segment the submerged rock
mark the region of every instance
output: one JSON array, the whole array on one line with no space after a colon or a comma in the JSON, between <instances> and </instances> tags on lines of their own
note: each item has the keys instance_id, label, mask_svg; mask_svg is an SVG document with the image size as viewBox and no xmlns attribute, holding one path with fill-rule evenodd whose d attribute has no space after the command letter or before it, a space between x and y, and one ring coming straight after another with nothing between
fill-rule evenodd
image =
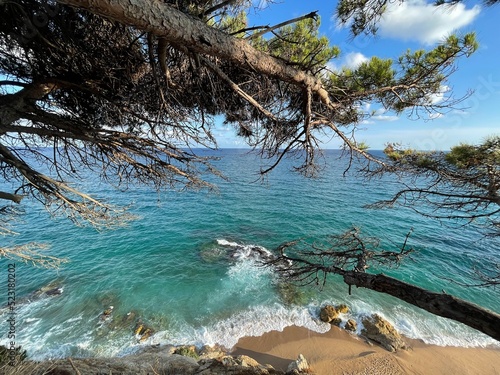
<instances>
[{"instance_id":1,"label":"submerged rock","mask_svg":"<svg viewBox=\"0 0 500 375\"><path fill-rule=\"evenodd\" d=\"M126 314L119 316L112 315L113 319L108 323L109 330L125 330L130 331L135 330L136 324L136 312L131 311ZM108 322L108 319L103 319L107 322Z\"/></svg>"},{"instance_id":2,"label":"submerged rock","mask_svg":"<svg viewBox=\"0 0 500 375\"><path fill-rule=\"evenodd\" d=\"M254 259L260 261L270 261L275 259L275 257L270 251L263 247L254 245L236 245L232 254L231 257L235 259Z\"/></svg>"},{"instance_id":3,"label":"submerged rock","mask_svg":"<svg viewBox=\"0 0 500 375\"><path fill-rule=\"evenodd\" d=\"M111 318L112 313L114 308L113 306L109 306L109 308L103 311L103 312L100 317L101 320L106 320L110 318Z\"/></svg>"},{"instance_id":4,"label":"submerged rock","mask_svg":"<svg viewBox=\"0 0 500 375\"><path fill-rule=\"evenodd\" d=\"M361 334L372 341L376 342L389 351L393 352L402 349L406 349L406 344L401 336L393 326L387 321L378 315L375 314L362 320L363 328Z\"/></svg>"},{"instance_id":5,"label":"submerged rock","mask_svg":"<svg viewBox=\"0 0 500 375\"><path fill-rule=\"evenodd\" d=\"M51 297L58 296L62 294L64 290L60 280L55 280L44 286L27 296L27 301L22 302L31 302L38 299L46 297Z\"/></svg>"},{"instance_id":6,"label":"submerged rock","mask_svg":"<svg viewBox=\"0 0 500 375\"><path fill-rule=\"evenodd\" d=\"M301 305L305 304L306 298L305 294L300 288L295 285L291 283L285 282L279 282L277 285L277 290L281 299L288 305Z\"/></svg>"},{"instance_id":7,"label":"submerged rock","mask_svg":"<svg viewBox=\"0 0 500 375\"><path fill-rule=\"evenodd\" d=\"M59 295L63 293L63 288L61 287L57 287L48 290L43 293L48 296L55 296Z\"/></svg>"},{"instance_id":8,"label":"submerged rock","mask_svg":"<svg viewBox=\"0 0 500 375\"><path fill-rule=\"evenodd\" d=\"M200 257L204 262L209 263L215 263L219 262L228 258L228 255L226 250L222 248L218 245L214 245L213 243L208 246L206 246L201 249L199 253Z\"/></svg>"}]
</instances>

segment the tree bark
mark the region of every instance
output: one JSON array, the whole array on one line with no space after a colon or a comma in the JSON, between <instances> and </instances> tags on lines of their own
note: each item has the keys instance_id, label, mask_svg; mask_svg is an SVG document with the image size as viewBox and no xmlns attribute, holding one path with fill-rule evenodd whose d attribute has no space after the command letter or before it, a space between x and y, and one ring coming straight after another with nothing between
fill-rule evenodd
<instances>
[{"instance_id":1,"label":"tree bark","mask_svg":"<svg viewBox=\"0 0 500 375\"><path fill-rule=\"evenodd\" d=\"M6 132L6 128L22 117L24 113L33 111L33 102L41 99L52 91L57 89L57 85L53 83L43 82L45 83L35 82L28 85L21 90L13 94L8 94L2 97L2 102L0 105L0 136Z\"/></svg>"},{"instance_id":2,"label":"tree bark","mask_svg":"<svg viewBox=\"0 0 500 375\"><path fill-rule=\"evenodd\" d=\"M328 92L323 88L320 80L305 72L294 68L266 53L256 50L247 41L234 37L207 25L199 19L190 16L160 1L142 0L58 0L63 4L83 8L93 13L154 34L166 40L172 45L181 49L187 48L193 52L220 58L246 68L250 68L260 73L292 84L310 88L312 92L317 94L323 103L331 109L340 107L331 101Z\"/></svg>"},{"instance_id":3,"label":"tree bark","mask_svg":"<svg viewBox=\"0 0 500 375\"><path fill-rule=\"evenodd\" d=\"M0 199L7 200L9 200L15 203L19 204L23 198L23 196L21 195L10 193L0 191Z\"/></svg>"},{"instance_id":4,"label":"tree bark","mask_svg":"<svg viewBox=\"0 0 500 375\"><path fill-rule=\"evenodd\" d=\"M346 271L343 275L344 280L349 286L354 285L390 295L439 316L455 320L482 332L499 341L500 341L500 315L494 312L445 293L436 293L398 280L382 274L372 275L374 274L350 271Z\"/></svg>"}]
</instances>

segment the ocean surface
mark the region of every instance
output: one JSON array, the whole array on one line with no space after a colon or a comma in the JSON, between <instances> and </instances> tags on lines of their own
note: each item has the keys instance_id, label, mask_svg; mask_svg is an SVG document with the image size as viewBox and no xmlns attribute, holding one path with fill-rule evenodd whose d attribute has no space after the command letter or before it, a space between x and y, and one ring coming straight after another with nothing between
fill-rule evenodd
<instances>
[{"instance_id":1,"label":"ocean surface","mask_svg":"<svg viewBox=\"0 0 500 375\"><path fill-rule=\"evenodd\" d=\"M156 192L144 187L131 187L126 191L118 191L91 178L81 183L91 195L125 206L138 218L126 227L99 232L92 228L75 226L66 218L50 218L46 211L34 202L25 202L26 212L14 227L18 235L0 239L5 244L19 244L34 241L51 245L46 254L69 258L70 262L55 270L40 269L16 261L16 345L22 345L32 359L42 359L75 356L108 356L123 355L149 344L221 344L230 349L242 336L257 335L291 325L303 326L320 332L329 330L329 325L318 321L319 309L324 304L346 303L352 310L343 319L353 318L359 321L363 315L378 313L390 321L405 335L437 345L470 346L499 345L496 341L461 324L434 316L391 297L366 290L353 288L351 296L340 277L331 276L323 288L284 285L273 270L261 266L258 254L273 251L283 242L299 238L318 242L356 226L366 235L380 238L382 246L400 247L408 231L414 228L409 243L417 251L398 268L379 270L388 274L431 290L447 292L500 313L500 288L467 288L449 280L465 283L478 282L473 269L496 263L500 249L499 240L485 237L479 226L444 223L422 217L407 209L369 210L364 205L389 197L401 187L391 176L368 181L354 174L355 166L345 175L346 160L339 158L339 151L325 151L323 170L317 179L308 179L290 171L296 160L287 158L263 182L258 180L258 172L263 162L248 150L236 150L200 151L203 155L215 155L221 159L213 163L228 177L227 181L213 176L207 178L218 186L218 191L170 191ZM7 265L13 261L2 259L0 263L4 293L0 297L0 306L7 305ZM8 344L7 310L1 309L1 344ZM137 333L138 324L154 330L154 334L142 341ZM53 296L36 293L41 289L62 288L62 294ZM113 309L109 318L102 315L111 305Z\"/></svg>"}]
</instances>

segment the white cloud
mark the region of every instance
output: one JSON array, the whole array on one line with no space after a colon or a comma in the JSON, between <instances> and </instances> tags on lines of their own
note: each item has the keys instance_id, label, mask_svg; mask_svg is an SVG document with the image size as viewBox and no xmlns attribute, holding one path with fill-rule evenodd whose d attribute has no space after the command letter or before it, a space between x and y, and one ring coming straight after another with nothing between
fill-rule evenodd
<instances>
[{"instance_id":1,"label":"white cloud","mask_svg":"<svg viewBox=\"0 0 500 375\"><path fill-rule=\"evenodd\" d=\"M441 85L438 92L428 95L428 99L432 105L436 105L446 100L447 98L445 94L451 90L449 86L445 85Z\"/></svg>"},{"instance_id":2,"label":"white cloud","mask_svg":"<svg viewBox=\"0 0 500 375\"><path fill-rule=\"evenodd\" d=\"M327 68L332 71L340 71L343 67L351 69L355 69L359 67L363 62L369 61L369 59L360 52L350 52L344 56L339 61L335 59L332 60L327 63Z\"/></svg>"},{"instance_id":3,"label":"white cloud","mask_svg":"<svg viewBox=\"0 0 500 375\"><path fill-rule=\"evenodd\" d=\"M480 6L476 5L470 9L466 9L466 5L461 2L453 6L435 6L433 2L429 3L425 0L411 0L400 3L399 1L389 2L388 9L380 21L378 31L379 35L396 39L409 40L415 40L425 44L431 44L442 41L446 37L455 31L472 23L480 12Z\"/></svg>"},{"instance_id":4,"label":"white cloud","mask_svg":"<svg viewBox=\"0 0 500 375\"><path fill-rule=\"evenodd\" d=\"M344 66L345 66L351 69L355 69L359 67L362 63L367 62L369 59L361 53L359 52L349 52L344 58Z\"/></svg>"},{"instance_id":5,"label":"white cloud","mask_svg":"<svg viewBox=\"0 0 500 375\"><path fill-rule=\"evenodd\" d=\"M253 0L252 3L252 4L255 8L262 9L266 8L269 4L270 1L268 0Z\"/></svg>"},{"instance_id":6,"label":"white cloud","mask_svg":"<svg viewBox=\"0 0 500 375\"><path fill-rule=\"evenodd\" d=\"M390 122L395 121L399 119L399 117L395 115L374 115L376 116L372 116L371 119L378 121Z\"/></svg>"},{"instance_id":7,"label":"white cloud","mask_svg":"<svg viewBox=\"0 0 500 375\"><path fill-rule=\"evenodd\" d=\"M432 119L431 120L440 118L444 116L442 113L434 112L436 113L430 113L428 117L430 118L428 119Z\"/></svg>"},{"instance_id":8,"label":"white cloud","mask_svg":"<svg viewBox=\"0 0 500 375\"><path fill-rule=\"evenodd\" d=\"M377 122L392 122L396 121L400 119L400 117L396 115L391 115L390 112L383 108L379 108L371 111L371 103L365 103L359 107L362 110L367 114L369 114L369 117L360 123L364 125L369 125L374 124Z\"/></svg>"}]
</instances>

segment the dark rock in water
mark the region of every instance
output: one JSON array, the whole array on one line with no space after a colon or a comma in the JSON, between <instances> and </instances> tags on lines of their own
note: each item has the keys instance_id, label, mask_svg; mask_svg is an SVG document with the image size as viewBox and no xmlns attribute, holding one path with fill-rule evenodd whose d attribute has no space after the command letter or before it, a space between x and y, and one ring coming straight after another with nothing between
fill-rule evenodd
<instances>
[{"instance_id":1,"label":"dark rock in water","mask_svg":"<svg viewBox=\"0 0 500 375\"><path fill-rule=\"evenodd\" d=\"M56 280L57 281L53 281L46 285L38 289L27 297L28 302L30 302L46 297L51 297L61 295L63 292L63 285L62 287L61 282Z\"/></svg>"},{"instance_id":2,"label":"dark rock in water","mask_svg":"<svg viewBox=\"0 0 500 375\"><path fill-rule=\"evenodd\" d=\"M261 247L257 246L254 246L250 248L254 255L255 254L259 256L257 257L265 261L274 259L274 256L267 250Z\"/></svg>"},{"instance_id":3,"label":"dark rock in water","mask_svg":"<svg viewBox=\"0 0 500 375\"><path fill-rule=\"evenodd\" d=\"M107 316L111 315L112 312L114 307L112 306L111 306L103 312L103 315Z\"/></svg>"},{"instance_id":4,"label":"dark rock in water","mask_svg":"<svg viewBox=\"0 0 500 375\"><path fill-rule=\"evenodd\" d=\"M131 311L126 314L126 315L121 318L121 322L125 325L126 324L132 324L134 321L135 323L136 315L137 315L136 312L132 311Z\"/></svg>"},{"instance_id":5,"label":"dark rock in water","mask_svg":"<svg viewBox=\"0 0 500 375\"><path fill-rule=\"evenodd\" d=\"M46 291L45 294L48 296L55 296L59 295L63 293L63 289L62 287L60 288L54 288Z\"/></svg>"},{"instance_id":6,"label":"dark rock in water","mask_svg":"<svg viewBox=\"0 0 500 375\"><path fill-rule=\"evenodd\" d=\"M105 320L110 319L114 308L113 306L109 306L109 308L103 311L103 312L100 317L101 320Z\"/></svg>"},{"instance_id":7,"label":"dark rock in water","mask_svg":"<svg viewBox=\"0 0 500 375\"><path fill-rule=\"evenodd\" d=\"M261 246L253 245L245 245L239 244L232 242L222 241L218 242L219 246L231 248L231 253L228 255L230 259L252 259L263 263L272 264L274 268L284 269L289 268L292 262L287 260L282 260L278 261L276 256L272 252L265 248Z\"/></svg>"},{"instance_id":8,"label":"dark rock in water","mask_svg":"<svg viewBox=\"0 0 500 375\"><path fill-rule=\"evenodd\" d=\"M216 263L222 260L227 260L228 254L227 256L227 252L219 247L211 246L213 247L207 247L201 250L199 254L202 260L207 263Z\"/></svg>"},{"instance_id":9,"label":"dark rock in water","mask_svg":"<svg viewBox=\"0 0 500 375\"><path fill-rule=\"evenodd\" d=\"M121 316L114 316L112 320L109 323L109 328L112 330L117 330L121 329L130 331L134 329L135 325L136 316L135 312L130 312L126 314ZM108 320L106 316L105 315L104 320Z\"/></svg>"},{"instance_id":10,"label":"dark rock in water","mask_svg":"<svg viewBox=\"0 0 500 375\"><path fill-rule=\"evenodd\" d=\"M252 246L236 245L232 257L237 259L244 258L257 259L255 260L267 261L272 260L274 257L268 250L262 247L258 246Z\"/></svg>"},{"instance_id":11,"label":"dark rock in water","mask_svg":"<svg viewBox=\"0 0 500 375\"><path fill-rule=\"evenodd\" d=\"M378 315L375 314L362 320L363 328L361 331L362 335L371 340L378 343L387 350L393 352L402 349L406 349L407 346L401 336L393 326L387 321Z\"/></svg>"},{"instance_id":12,"label":"dark rock in water","mask_svg":"<svg viewBox=\"0 0 500 375\"><path fill-rule=\"evenodd\" d=\"M43 298L54 297L61 295L63 291L62 283L60 279L53 281L48 284L25 296L19 296L18 299L16 295L16 306L18 306L29 303L39 300ZM10 307L6 304L0 308L0 312L3 312Z\"/></svg>"},{"instance_id":13,"label":"dark rock in water","mask_svg":"<svg viewBox=\"0 0 500 375\"><path fill-rule=\"evenodd\" d=\"M288 305L303 305L306 301L306 297L304 292L300 288L295 285L291 283L285 282L280 281L277 285L277 290L280 296L284 303Z\"/></svg>"}]
</instances>

